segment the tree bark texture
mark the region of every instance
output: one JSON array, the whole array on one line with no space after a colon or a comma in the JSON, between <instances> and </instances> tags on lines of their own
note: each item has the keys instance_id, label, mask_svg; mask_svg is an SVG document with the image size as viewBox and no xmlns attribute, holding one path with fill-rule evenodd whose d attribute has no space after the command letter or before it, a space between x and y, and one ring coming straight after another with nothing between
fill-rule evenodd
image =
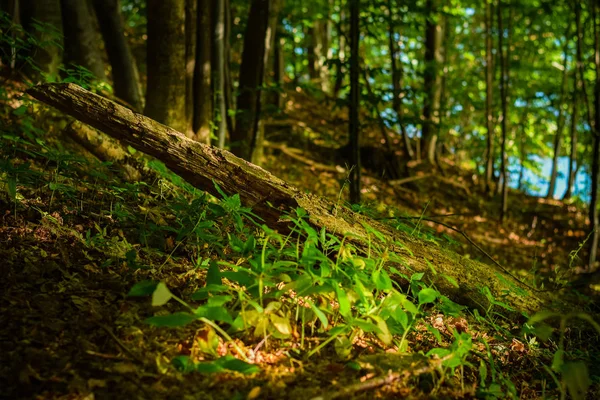
<instances>
[{"instance_id":1,"label":"tree bark texture","mask_svg":"<svg viewBox=\"0 0 600 400\"><path fill-rule=\"evenodd\" d=\"M486 265L445 250L438 246L351 211L323 198L305 193L259 167L245 161L228 152L190 139L170 128L73 84L44 84L31 89L27 92L37 99L58 109L138 150L158 158L169 168L191 184L214 195L219 196L214 183L227 193L239 193L243 203L253 209L266 225L281 232L290 232L290 225L282 216L300 207L307 211L309 224L343 238L361 254L367 254L373 247L398 255L388 261L387 267L393 267L405 275L424 271L428 280L447 296L466 305L486 309L491 303L480 288L487 287L493 296L509 306L513 311L508 313L514 317L521 317L523 313L531 314L543 308L550 307L554 298L551 292L536 292L494 265ZM399 275L391 274L400 283L407 284ZM374 235L372 230L377 230L380 234Z\"/></svg>"},{"instance_id":2,"label":"tree bark texture","mask_svg":"<svg viewBox=\"0 0 600 400\"><path fill-rule=\"evenodd\" d=\"M148 0L147 9L148 28L147 51L147 75L148 81L146 97L146 104L144 113L148 116L181 132L186 132L186 115L185 110L186 100L185 49L185 0Z\"/></svg>"},{"instance_id":3,"label":"tree bark texture","mask_svg":"<svg viewBox=\"0 0 600 400\"><path fill-rule=\"evenodd\" d=\"M486 10L485 21L486 35L485 39L486 51L486 92L485 113L487 137L486 144L485 177L485 185L487 193L492 193L492 183L494 175L494 151L493 147L494 141L493 108L493 80L494 72L493 68L492 35L493 23L492 0L486 0Z\"/></svg>"},{"instance_id":4,"label":"tree bark texture","mask_svg":"<svg viewBox=\"0 0 600 400\"><path fill-rule=\"evenodd\" d=\"M507 36L507 42L506 49L504 49L504 36L503 13L502 1L499 0L497 7L498 29L500 33L498 36L498 51L500 62L500 71L501 75L500 84L500 93L502 108L501 129L502 133L501 140L501 196L500 220L503 221L507 215L508 207L508 184L509 176L507 162L507 150L506 150L508 130L508 98L509 70L508 63L510 51L510 45L509 36Z\"/></svg>"},{"instance_id":5,"label":"tree bark texture","mask_svg":"<svg viewBox=\"0 0 600 400\"><path fill-rule=\"evenodd\" d=\"M593 145L591 167L591 194L589 214L590 226L590 236L589 251L588 272L594 271L596 262L599 238L600 234L599 230L600 226L598 206L598 190L600 170L600 67L600 29L598 25L597 16L599 8L596 1L591 4L591 14L594 31L594 53L595 75L594 98L594 123L592 127L593 141Z\"/></svg>"},{"instance_id":6,"label":"tree bark texture","mask_svg":"<svg viewBox=\"0 0 600 400\"><path fill-rule=\"evenodd\" d=\"M555 190L558 171L558 162L563 140L563 132L566 120L565 105L565 98L568 92L568 61L570 57L568 53L569 33L569 28L565 35L565 44L563 58L563 69L561 89L558 101L558 112L557 131L556 129L553 145L553 154L550 178L548 192L545 198L553 198Z\"/></svg>"},{"instance_id":7,"label":"tree bark texture","mask_svg":"<svg viewBox=\"0 0 600 400\"><path fill-rule=\"evenodd\" d=\"M400 32L396 33L396 25L394 19L394 11L392 5L392 0L387 0L388 26L388 46L390 57L391 73L393 97L392 105L397 117L397 123L399 127L406 158L410 160L414 159L414 152L410 140L406 131L406 125L403 120L404 115L403 98L404 100L403 85L403 78L404 72L400 56L400 49L396 42L396 35L401 36Z\"/></svg>"},{"instance_id":8,"label":"tree bark texture","mask_svg":"<svg viewBox=\"0 0 600 400\"><path fill-rule=\"evenodd\" d=\"M349 143L351 151L350 164L352 169L350 173L350 201L355 204L361 203L361 168L360 145L360 121L359 117L360 109L360 56L359 52L360 34L360 0L350 0L350 84L349 115Z\"/></svg>"},{"instance_id":9,"label":"tree bark texture","mask_svg":"<svg viewBox=\"0 0 600 400\"><path fill-rule=\"evenodd\" d=\"M64 40L64 52L65 64L69 64L82 66L89 70L98 80L106 80L105 67L100 46L100 34L95 30L96 25L93 12L88 1L76 0L60 0L63 26Z\"/></svg>"},{"instance_id":10,"label":"tree bark texture","mask_svg":"<svg viewBox=\"0 0 600 400\"><path fill-rule=\"evenodd\" d=\"M99 26L104 40L105 46L111 66L114 91L116 96L128 103L136 111L141 112L144 106L140 80L136 63L131 51L125 35L124 25L120 10L121 6L120 0L93 0L94 9L99 22Z\"/></svg>"},{"instance_id":11,"label":"tree bark texture","mask_svg":"<svg viewBox=\"0 0 600 400\"><path fill-rule=\"evenodd\" d=\"M227 46L225 45L226 35L226 9L224 0L217 0L213 2L215 19L214 28L214 70L213 75L215 79L214 89L216 93L216 109L218 109L217 135L218 139L218 148L224 149L227 131L227 109L225 87L226 89L226 74L225 76L226 52Z\"/></svg>"},{"instance_id":12,"label":"tree bark texture","mask_svg":"<svg viewBox=\"0 0 600 400\"><path fill-rule=\"evenodd\" d=\"M197 47L198 40L197 29L201 29L198 25L198 9L199 5L199 0L185 0L185 90L185 108L186 128L185 135L193 138L195 134L193 129L194 115L197 110L194 100L194 83ZM212 37L209 33L209 40ZM210 140L210 134L207 139Z\"/></svg>"},{"instance_id":13,"label":"tree bark texture","mask_svg":"<svg viewBox=\"0 0 600 400\"><path fill-rule=\"evenodd\" d=\"M211 60L212 54L212 0L199 0L197 12L197 43L194 75L193 102L194 109L193 118L193 124L194 138L198 141L204 143L210 143L211 124L213 117L213 95L211 83L212 73L212 64Z\"/></svg>"},{"instance_id":14,"label":"tree bark texture","mask_svg":"<svg viewBox=\"0 0 600 400\"><path fill-rule=\"evenodd\" d=\"M271 0L271 4L269 8L268 23L267 31L265 37L265 46L263 62L263 86L272 86L273 82L273 71L275 64L273 61L274 57L274 50L276 42L277 30L279 23L279 17L283 4L283 0ZM261 165L264 154L264 140L265 136L263 120L269 110L265 105L268 105L268 96L270 91L262 89L259 93L259 112L257 117L258 121L258 126L251 147L252 152L250 161L257 165Z\"/></svg>"},{"instance_id":15,"label":"tree bark texture","mask_svg":"<svg viewBox=\"0 0 600 400\"><path fill-rule=\"evenodd\" d=\"M272 0L252 0L244 40L239 80L239 91L237 99L236 128L231 138L231 149L235 155L250 161L258 133L261 106L261 90L263 83L265 64L266 39L269 23L269 12L272 5Z\"/></svg>"},{"instance_id":16,"label":"tree bark texture","mask_svg":"<svg viewBox=\"0 0 600 400\"><path fill-rule=\"evenodd\" d=\"M425 41L425 65L424 82L425 100L423 110L421 157L433 165L435 162L435 151L438 133L438 128L440 117L441 87L442 80L439 71L439 67L443 64L442 43L444 26L442 16L438 14L438 7L437 0L428 0L426 8L429 12L426 24Z\"/></svg>"}]
</instances>

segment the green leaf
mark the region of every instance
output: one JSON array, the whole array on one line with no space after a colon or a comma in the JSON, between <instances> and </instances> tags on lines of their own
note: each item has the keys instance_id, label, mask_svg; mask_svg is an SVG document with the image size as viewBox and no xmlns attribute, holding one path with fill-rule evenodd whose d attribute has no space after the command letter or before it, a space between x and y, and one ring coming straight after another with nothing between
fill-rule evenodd
<instances>
[{"instance_id":1,"label":"green leaf","mask_svg":"<svg viewBox=\"0 0 600 400\"><path fill-rule=\"evenodd\" d=\"M372 276L372 280L378 290L391 290L392 288L392 282L389 276L385 270L377 270L373 272Z\"/></svg>"},{"instance_id":2,"label":"green leaf","mask_svg":"<svg viewBox=\"0 0 600 400\"><path fill-rule=\"evenodd\" d=\"M159 282L149 280L145 280L137 283L131 288L127 295L127 296L132 297L139 297L152 295L156 289Z\"/></svg>"},{"instance_id":3,"label":"green leaf","mask_svg":"<svg viewBox=\"0 0 600 400\"><path fill-rule=\"evenodd\" d=\"M172 298L172 294L168 288L163 282L159 282L154 291L152 295L152 306L161 306L165 304Z\"/></svg>"},{"instance_id":4,"label":"green leaf","mask_svg":"<svg viewBox=\"0 0 600 400\"><path fill-rule=\"evenodd\" d=\"M181 355L173 358L171 362L175 367L178 370L184 373L189 373L194 371L195 370L195 366L193 361L191 360L189 356Z\"/></svg>"},{"instance_id":5,"label":"green leaf","mask_svg":"<svg viewBox=\"0 0 600 400\"><path fill-rule=\"evenodd\" d=\"M256 365L245 362L234 357L230 355L227 355L216 360L215 362L222 366L224 368L228 370L239 372L243 374L251 374L260 372L260 368Z\"/></svg>"},{"instance_id":6,"label":"green leaf","mask_svg":"<svg viewBox=\"0 0 600 400\"><path fill-rule=\"evenodd\" d=\"M328 328L328 320L326 316L311 300L307 300L311 308L317 317L321 322L324 328Z\"/></svg>"},{"instance_id":7,"label":"green leaf","mask_svg":"<svg viewBox=\"0 0 600 400\"><path fill-rule=\"evenodd\" d=\"M370 316L375 322L380 332L376 332L377 337L381 340L384 344L389 345L392 343L393 337L391 333L385 320L378 316Z\"/></svg>"},{"instance_id":8,"label":"green leaf","mask_svg":"<svg viewBox=\"0 0 600 400\"><path fill-rule=\"evenodd\" d=\"M218 321L225 322L229 324L233 323L233 319L226 308L222 307L218 307L208 306L204 305L197 308L194 312L196 318L205 318L212 321Z\"/></svg>"},{"instance_id":9,"label":"green leaf","mask_svg":"<svg viewBox=\"0 0 600 400\"><path fill-rule=\"evenodd\" d=\"M549 318L555 317L559 317L560 315L558 313L546 310L535 313L531 318L530 317L527 323L531 325L532 325L545 320Z\"/></svg>"},{"instance_id":10,"label":"green leaf","mask_svg":"<svg viewBox=\"0 0 600 400\"><path fill-rule=\"evenodd\" d=\"M408 325L408 315L401 307L397 307L392 315L392 316L396 322L400 323L400 324L404 330L406 330Z\"/></svg>"},{"instance_id":11,"label":"green leaf","mask_svg":"<svg viewBox=\"0 0 600 400\"><path fill-rule=\"evenodd\" d=\"M562 369L563 373L563 378L567 386L569 392L573 400L584 400L591 384L587 367L583 362L579 361L575 362L565 363Z\"/></svg>"},{"instance_id":12,"label":"green leaf","mask_svg":"<svg viewBox=\"0 0 600 400\"><path fill-rule=\"evenodd\" d=\"M432 303L436 300L439 295L438 291L432 288L425 288L420 291L419 290L418 297L419 305L427 304L428 303Z\"/></svg>"},{"instance_id":13,"label":"green leaf","mask_svg":"<svg viewBox=\"0 0 600 400\"><path fill-rule=\"evenodd\" d=\"M421 281L424 275L424 273L415 273L410 277L410 281L413 282L417 281Z\"/></svg>"},{"instance_id":14,"label":"green leaf","mask_svg":"<svg viewBox=\"0 0 600 400\"><path fill-rule=\"evenodd\" d=\"M486 384L487 376L488 374L487 365L484 360L480 360L479 372L480 380L480 386L485 388Z\"/></svg>"},{"instance_id":15,"label":"green leaf","mask_svg":"<svg viewBox=\"0 0 600 400\"><path fill-rule=\"evenodd\" d=\"M551 366L552 370L556 372L561 372L564 362L564 350L560 349L558 349L555 353L553 357L552 365Z\"/></svg>"},{"instance_id":16,"label":"green leaf","mask_svg":"<svg viewBox=\"0 0 600 400\"><path fill-rule=\"evenodd\" d=\"M222 366L218 363L215 361L211 361L213 362L204 362L196 363L195 366L194 370L195 372L206 373L216 373L223 372L224 370L223 366Z\"/></svg>"},{"instance_id":17,"label":"green leaf","mask_svg":"<svg viewBox=\"0 0 600 400\"><path fill-rule=\"evenodd\" d=\"M161 327L178 327L187 325L192 322L196 321L199 318L194 315L184 312L180 312L176 313L162 316L154 316L146 319L144 322L150 325Z\"/></svg>"},{"instance_id":18,"label":"green leaf","mask_svg":"<svg viewBox=\"0 0 600 400\"><path fill-rule=\"evenodd\" d=\"M16 201L17 193L16 183L16 179L13 177L9 177L7 180L7 191L11 200Z\"/></svg>"},{"instance_id":19,"label":"green leaf","mask_svg":"<svg viewBox=\"0 0 600 400\"><path fill-rule=\"evenodd\" d=\"M445 274L440 275L445 278L448 282L456 288L458 288L460 287L457 281L454 277L449 276Z\"/></svg>"},{"instance_id":20,"label":"green leaf","mask_svg":"<svg viewBox=\"0 0 600 400\"><path fill-rule=\"evenodd\" d=\"M340 359L345 360L349 359L353 348L352 343L345 335L341 335L336 337L334 343L334 348L337 355Z\"/></svg>"},{"instance_id":21,"label":"green leaf","mask_svg":"<svg viewBox=\"0 0 600 400\"><path fill-rule=\"evenodd\" d=\"M345 317L349 316L351 312L351 309L350 302L346 293L346 292L337 285L333 285L338 301L340 314Z\"/></svg>"},{"instance_id":22,"label":"green leaf","mask_svg":"<svg viewBox=\"0 0 600 400\"><path fill-rule=\"evenodd\" d=\"M218 264L215 262L211 262L207 272L206 283L208 285L217 285L217 286L222 284L222 280L220 270Z\"/></svg>"}]
</instances>

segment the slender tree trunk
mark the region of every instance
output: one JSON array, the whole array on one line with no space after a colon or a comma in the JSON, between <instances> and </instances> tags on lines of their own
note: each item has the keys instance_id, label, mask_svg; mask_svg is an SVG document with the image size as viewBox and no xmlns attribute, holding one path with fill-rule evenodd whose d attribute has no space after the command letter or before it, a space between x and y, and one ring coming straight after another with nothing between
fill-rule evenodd
<instances>
[{"instance_id":1,"label":"slender tree trunk","mask_svg":"<svg viewBox=\"0 0 600 400\"><path fill-rule=\"evenodd\" d=\"M225 9L224 8L225 18L225 37L224 42L225 50L224 48L225 65L224 69L225 79L225 84L224 93L226 106L226 110L235 110L236 107L234 103L235 99L232 93L232 82L230 70L230 66L231 60L230 61L231 48L230 44L231 32L231 18L230 0L223 0ZM235 129L235 121L228 111L226 114L227 128L230 136Z\"/></svg>"},{"instance_id":2,"label":"slender tree trunk","mask_svg":"<svg viewBox=\"0 0 600 400\"><path fill-rule=\"evenodd\" d=\"M336 26L338 39L338 52L336 64L336 70L334 86L333 91L333 95L337 98L342 87L344 79L344 65L346 61L346 39L343 27L345 22L345 18L344 5L340 3L340 13L339 22Z\"/></svg>"},{"instance_id":3,"label":"slender tree trunk","mask_svg":"<svg viewBox=\"0 0 600 400\"><path fill-rule=\"evenodd\" d=\"M327 69L325 64L327 57L327 52L329 49L328 24L328 18L327 16L322 19L314 21L308 32L309 45L307 50L309 77L315 83L325 92L327 92L329 88L329 83Z\"/></svg>"},{"instance_id":4,"label":"slender tree trunk","mask_svg":"<svg viewBox=\"0 0 600 400\"><path fill-rule=\"evenodd\" d=\"M580 97L579 92L580 86L578 77L575 73L574 80L573 101L571 117L570 136L570 151L566 187L566 191L563 197L563 200L567 200L571 198L576 178L577 152L577 127L579 116L579 99Z\"/></svg>"},{"instance_id":5,"label":"slender tree trunk","mask_svg":"<svg viewBox=\"0 0 600 400\"><path fill-rule=\"evenodd\" d=\"M193 124L194 139L206 144L210 143L211 130L211 126L213 119L213 92L211 83L212 71L211 59L212 53L212 2L211 0L199 0L197 12L197 33L196 44L197 42L193 84L193 97L194 101Z\"/></svg>"},{"instance_id":6,"label":"slender tree trunk","mask_svg":"<svg viewBox=\"0 0 600 400\"><path fill-rule=\"evenodd\" d=\"M568 90L568 64L569 56L568 52L569 34L569 29L568 27L565 36L565 42L563 62L563 70L561 90L558 102L559 116L558 114L557 128L554 139L553 148L553 155L549 186L548 192L546 198L552 198L554 195L558 171L558 162L562 145L563 132L566 118L565 107L565 100Z\"/></svg>"},{"instance_id":7,"label":"slender tree trunk","mask_svg":"<svg viewBox=\"0 0 600 400\"><path fill-rule=\"evenodd\" d=\"M112 70L112 76L115 95L125 101L136 111L141 112L143 109L143 99L138 69L125 36L123 20L121 14L121 5L120 0L92 0L101 31Z\"/></svg>"},{"instance_id":8,"label":"slender tree trunk","mask_svg":"<svg viewBox=\"0 0 600 400\"><path fill-rule=\"evenodd\" d=\"M492 185L494 174L494 151L493 147L494 139L493 110L493 79L494 73L492 45L493 13L493 9L492 0L486 0L486 11L485 22L486 36L485 40L486 46L486 90L485 113L487 135L485 169L485 185L487 193L492 193Z\"/></svg>"},{"instance_id":9,"label":"slender tree trunk","mask_svg":"<svg viewBox=\"0 0 600 400\"><path fill-rule=\"evenodd\" d=\"M252 0L245 34L239 80L239 92L237 98L236 128L231 137L231 149L233 153L242 158L250 160L257 140L261 107L261 88L263 84L265 55L269 20L269 14L272 4L272 0Z\"/></svg>"},{"instance_id":10,"label":"slender tree trunk","mask_svg":"<svg viewBox=\"0 0 600 400\"><path fill-rule=\"evenodd\" d=\"M277 33L275 45L273 51L273 82L277 85L278 90L273 91L270 102L276 109L281 110L284 106L284 102L281 90L284 86L285 70L284 45L285 41L281 27L279 27Z\"/></svg>"},{"instance_id":11,"label":"slender tree trunk","mask_svg":"<svg viewBox=\"0 0 600 400\"><path fill-rule=\"evenodd\" d=\"M500 220L504 222L508 209L508 186L509 176L507 162L507 149L506 149L508 130L508 99L509 71L510 47L510 27L508 30L506 50L504 48L504 41L503 12L502 1L499 0L497 7L498 29L499 30L498 51L501 66L501 73L500 86L502 109L502 113L501 128L502 132L501 145L501 201Z\"/></svg>"},{"instance_id":12,"label":"slender tree trunk","mask_svg":"<svg viewBox=\"0 0 600 400\"><path fill-rule=\"evenodd\" d=\"M94 30L95 24L93 20L94 16L87 1L77 0L60 0L63 25L65 55L65 63L69 64L82 66L89 70L98 80L106 80L105 70L105 66L102 60L102 55L100 47L99 33Z\"/></svg>"},{"instance_id":13,"label":"slender tree trunk","mask_svg":"<svg viewBox=\"0 0 600 400\"><path fill-rule=\"evenodd\" d=\"M395 24L392 4L392 0L387 0L388 29L388 45L390 56L393 97L392 104L397 118L397 122L399 126L405 155L410 160L414 159L414 152L411 145L410 139L406 131L406 127L402 117L404 116L403 101L404 96L403 89L403 77L404 73L400 57L400 49L396 45L396 34L401 38L401 33L395 31L396 26Z\"/></svg>"},{"instance_id":14,"label":"slender tree trunk","mask_svg":"<svg viewBox=\"0 0 600 400\"><path fill-rule=\"evenodd\" d=\"M217 0L213 4L215 8L215 30L214 34L215 60L215 68L216 70L214 74L216 82L215 86L216 96L216 103L218 111L217 135L218 139L218 147L224 149L227 130L227 112L225 92L225 85L226 81L225 72L225 19L225 2L221 0Z\"/></svg>"},{"instance_id":15,"label":"slender tree trunk","mask_svg":"<svg viewBox=\"0 0 600 400\"><path fill-rule=\"evenodd\" d=\"M185 0L148 0L147 9L148 28L147 51L147 79L148 79L145 111L146 115L180 132L185 133L187 128L186 117L186 77L185 54L186 50L185 35Z\"/></svg>"},{"instance_id":16,"label":"slender tree trunk","mask_svg":"<svg viewBox=\"0 0 600 400\"><path fill-rule=\"evenodd\" d=\"M600 234L599 229L598 194L598 182L600 171L600 136L598 130L600 126L600 31L597 20L598 8L598 2L592 2L591 9L592 22L594 30L594 53L595 69L594 106L594 122L592 130L593 136L593 145L591 175L591 195L589 215L591 235L589 244L590 248L589 253L588 272L592 272L595 266L599 239Z\"/></svg>"},{"instance_id":17,"label":"slender tree trunk","mask_svg":"<svg viewBox=\"0 0 600 400\"><path fill-rule=\"evenodd\" d=\"M350 79L349 124L349 140L351 152L351 158L350 162L352 167L350 174L350 199L351 203L358 204L361 200L361 171L360 148L360 124L359 120L360 104L360 66L359 62L360 58L359 52L360 30L360 21L359 17L360 9L360 0L349 0L350 10L350 44L351 48L350 55Z\"/></svg>"},{"instance_id":18,"label":"slender tree trunk","mask_svg":"<svg viewBox=\"0 0 600 400\"><path fill-rule=\"evenodd\" d=\"M185 110L186 128L185 133L187 137L195 138L194 123L194 116L197 110L195 103L194 91L195 87L195 81L194 83L196 64L196 56L198 41L198 14L199 0L185 0ZM204 139L204 143L208 143L210 139L210 135ZM209 33L209 40L212 37Z\"/></svg>"},{"instance_id":19,"label":"slender tree trunk","mask_svg":"<svg viewBox=\"0 0 600 400\"><path fill-rule=\"evenodd\" d=\"M434 165L435 161L435 150L437 142L437 134L439 121L441 88L441 77L438 70L441 63L442 54L441 52L443 36L443 23L439 14L437 0L427 0L426 7L429 12L429 16L434 18L428 18L426 23L425 42L425 63L424 84L425 98L423 110L422 139L421 137L421 158L427 160L430 164Z\"/></svg>"},{"instance_id":20,"label":"slender tree trunk","mask_svg":"<svg viewBox=\"0 0 600 400\"><path fill-rule=\"evenodd\" d=\"M263 85L267 84L271 86L273 81L273 69L276 63L272 62L279 21L279 17L283 4L283 0L271 0L271 4L269 8L268 25L267 31L265 37L265 46L263 64ZM268 103L268 97L269 91L260 90L259 95L259 102L258 127L252 145L251 162L257 165L261 165L264 153L264 136L265 136L263 119L261 114L263 105Z\"/></svg>"}]
</instances>

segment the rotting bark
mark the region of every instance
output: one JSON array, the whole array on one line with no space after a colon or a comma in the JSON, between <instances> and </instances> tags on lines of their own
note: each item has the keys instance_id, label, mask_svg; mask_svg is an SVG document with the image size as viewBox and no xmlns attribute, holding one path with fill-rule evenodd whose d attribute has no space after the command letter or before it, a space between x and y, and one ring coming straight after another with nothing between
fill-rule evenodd
<instances>
[{"instance_id":1,"label":"rotting bark","mask_svg":"<svg viewBox=\"0 0 600 400\"><path fill-rule=\"evenodd\" d=\"M73 84L44 84L28 90L28 94L41 101L58 109L138 150L158 158L169 168L191 184L214 195L219 196L215 188L216 183L227 193L238 193L245 205L252 207L254 213L262 218L265 225L282 232L289 231L289 224L281 217L299 207L306 210L311 224L341 237L346 237L346 242L364 254L375 249L395 253L401 259L393 266L404 273L424 272L440 292L465 305L486 309L490 302L480 289L487 286L493 296L514 309L513 317L550 307L552 301L557 299L549 292L536 292L499 268L474 261L397 230L389 226L353 212L321 197L305 193L259 167L241 159L226 151L188 139L181 133ZM376 237L370 233L373 228L381 233ZM457 281L458 287L452 285L451 280Z\"/></svg>"}]
</instances>

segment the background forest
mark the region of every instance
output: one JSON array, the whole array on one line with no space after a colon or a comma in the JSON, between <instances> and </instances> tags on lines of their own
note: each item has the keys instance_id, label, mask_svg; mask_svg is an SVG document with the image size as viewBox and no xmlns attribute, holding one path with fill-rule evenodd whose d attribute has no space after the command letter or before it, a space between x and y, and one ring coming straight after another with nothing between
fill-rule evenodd
<instances>
[{"instance_id":1,"label":"background forest","mask_svg":"<svg viewBox=\"0 0 600 400\"><path fill-rule=\"evenodd\" d=\"M0 0L0 196L0 255L7 261L0 271L5 288L0 316L1 385L7 398L372 398L597 398L600 383L597 311L599 218L600 124L600 7L595 1L539 0Z\"/></svg>"}]
</instances>

